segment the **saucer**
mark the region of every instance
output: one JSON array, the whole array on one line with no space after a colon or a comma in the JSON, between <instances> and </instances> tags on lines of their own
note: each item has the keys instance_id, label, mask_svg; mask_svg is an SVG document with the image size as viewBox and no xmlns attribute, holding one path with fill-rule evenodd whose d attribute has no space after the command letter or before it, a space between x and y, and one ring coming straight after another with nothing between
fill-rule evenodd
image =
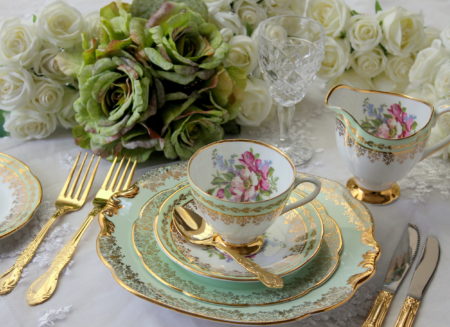
<instances>
[{"instance_id":1,"label":"saucer","mask_svg":"<svg viewBox=\"0 0 450 327\"><path fill-rule=\"evenodd\" d=\"M323 225L320 215L313 205L308 203L277 218L264 235L264 244L262 249L257 253L249 257L263 268L277 275L284 276L302 267L316 255L319 249L323 235ZM169 258L186 269L204 276L235 281L258 281L258 279L227 255L211 246L193 245L177 232L171 232L174 208L179 205L183 206L187 205L199 213L193 200L190 186L183 186L167 198L159 209L159 213L154 222L154 230L156 239L159 245ZM294 203L304 197L292 191L289 203Z\"/></svg>"},{"instance_id":2,"label":"saucer","mask_svg":"<svg viewBox=\"0 0 450 327\"><path fill-rule=\"evenodd\" d=\"M0 152L0 238L5 237L15 232L24 226L32 217L34 212L40 203L42 198L42 191L40 183L36 176L34 176L28 166L15 158Z\"/></svg>"},{"instance_id":3,"label":"saucer","mask_svg":"<svg viewBox=\"0 0 450 327\"><path fill-rule=\"evenodd\" d=\"M149 265L153 269L157 268L162 271L172 269L176 274L166 273L174 279L181 278L181 286L178 290L168 286L156 275L149 272L136 251L133 241L133 224L138 224L146 204L152 200L155 211L145 211L150 222L158 212L159 205L183 183L187 184L185 163L178 163L153 169L139 179L137 184L139 191L134 198L117 198L120 204L115 211L111 209L112 216L106 217L101 214L99 220L101 227L97 240L97 251L101 260L110 270L115 280L128 291L155 304L195 317L229 323L252 325L261 325L276 324L303 319L312 314L331 310L347 302L354 294L358 288L376 274L376 262L380 253L379 246L374 237L374 228L372 216L366 207L351 196L346 188L337 182L321 177L322 189L317 198L325 210L337 223L341 231L344 245L337 268L327 281L302 296L290 299L284 295L291 291L289 287L274 290L287 300L265 305L240 305L242 296L250 299L259 296L261 301L272 302L268 299L274 291L254 282L235 282L209 278L188 272L165 256L155 240L144 240L146 247L143 255L155 253L160 255ZM222 295L231 303L238 292L243 291L236 301L237 305L228 305L212 303L197 299L185 292L190 279L197 279L199 284L190 284L200 292L207 292L211 286L222 290ZM285 281L290 278L307 271L313 265L307 264L301 269L284 277ZM253 294L254 287L263 287L257 294ZM307 185L303 185L298 190L308 192ZM310 263L312 264L319 256L324 245ZM151 224L146 226L154 235ZM300 178L310 176L305 174L299 174ZM325 230L324 239L328 236Z\"/></svg>"}]
</instances>

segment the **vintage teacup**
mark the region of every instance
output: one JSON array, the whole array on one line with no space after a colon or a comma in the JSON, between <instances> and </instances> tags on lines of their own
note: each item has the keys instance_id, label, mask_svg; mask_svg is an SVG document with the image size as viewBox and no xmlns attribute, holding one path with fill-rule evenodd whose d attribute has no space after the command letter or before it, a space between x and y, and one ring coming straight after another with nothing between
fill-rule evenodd
<instances>
[{"instance_id":1,"label":"vintage teacup","mask_svg":"<svg viewBox=\"0 0 450 327\"><path fill-rule=\"evenodd\" d=\"M433 146L426 146L431 130L439 116L446 112L450 112L450 106L442 106L435 109L430 103L404 95L386 92L358 89L343 85L339 85L332 88L326 96L325 102L328 107L336 113L336 129L337 145L340 153L345 160L354 177L348 181L347 185L353 196L366 202L377 204L387 204L397 199L400 194L400 190L396 182L407 175L415 164L450 143L450 135Z\"/></svg>"},{"instance_id":2,"label":"vintage teacup","mask_svg":"<svg viewBox=\"0 0 450 327\"><path fill-rule=\"evenodd\" d=\"M188 165L188 177L192 194L202 215L207 221L224 240L231 245L239 245L243 246L252 242L266 231L279 215L310 202L317 196L320 190L320 181L314 178L297 178L294 165L288 156L275 147L255 140L234 139L220 141L210 144L198 150L190 159ZM304 198L294 203L286 205L289 195L296 186L306 182L314 184L314 191Z\"/></svg>"}]
</instances>

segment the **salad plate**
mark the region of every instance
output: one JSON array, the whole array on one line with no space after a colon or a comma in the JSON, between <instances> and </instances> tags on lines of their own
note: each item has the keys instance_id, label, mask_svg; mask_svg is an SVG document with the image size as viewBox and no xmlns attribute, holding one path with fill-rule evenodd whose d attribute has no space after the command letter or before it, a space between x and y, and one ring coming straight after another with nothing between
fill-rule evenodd
<instances>
[{"instance_id":1,"label":"salad plate","mask_svg":"<svg viewBox=\"0 0 450 327\"><path fill-rule=\"evenodd\" d=\"M259 305L265 305L287 301L300 297L322 284L332 275L339 263L339 254L342 247L342 238L339 228L332 218L328 217L324 208L318 203L309 209L317 214L324 223L325 236L319 251L307 265L298 271L292 273L284 278L285 287L281 289L269 289L258 282L229 281L212 279L187 271L176 262L171 261L158 246L154 228L160 205L168 202L172 198L180 198L187 187L182 184L157 195L144 204L139 217L133 225L132 230L132 243L147 271L162 283L190 297L207 302L224 305L238 306ZM161 229L162 237L170 241L178 232L172 229L169 221L165 228Z\"/></svg>"},{"instance_id":2,"label":"salad plate","mask_svg":"<svg viewBox=\"0 0 450 327\"><path fill-rule=\"evenodd\" d=\"M257 253L251 256L252 260L265 269L277 275L284 276L298 269L310 261L318 252L323 235L323 223L319 213L311 203L307 204L278 217L264 235L264 243L262 249ZM159 214L154 219L154 232L159 246L173 261L190 271L209 277L237 281L258 281L258 279L227 255L210 246L195 245L189 242L178 233L170 233L173 217L174 208L178 205L190 207L199 213L192 196L190 186L186 185L177 190L164 201L159 210ZM303 198L300 194L293 192L288 203L292 203Z\"/></svg>"},{"instance_id":3,"label":"salad plate","mask_svg":"<svg viewBox=\"0 0 450 327\"><path fill-rule=\"evenodd\" d=\"M40 203L42 199L42 191L40 182L27 165L15 158L4 153L0 153L0 238L8 236L22 228L32 218L33 214Z\"/></svg>"},{"instance_id":4,"label":"salad plate","mask_svg":"<svg viewBox=\"0 0 450 327\"><path fill-rule=\"evenodd\" d=\"M99 257L111 271L114 278L120 285L137 296L167 308L193 316L218 321L240 324L276 324L300 319L315 313L333 309L349 300L360 286L375 274L377 260L379 256L379 247L374 237L374 227L372 218L366 207L352 197L346 189L339 183L321 177L322 190L317 199L317 203L322 205L324 211L335 220L341 232L344 246L337 267L326 282L298 297L290 297L283 294L290 291L287 286L279 290L281 297L272 301L267 288L256 289L258 282L235 282L204 277L187 271L167 257L154 240L143 239L144 244L148 244L147 251L159 253L163 257L151 263L150 268L161 266L161 270L172 269L186 280L175 289L162 280L163 275L153 274L146 267L134 244L138 241L132 231L132 226L144 214L154 218L165 199L186 182L186 163L179 163L172 165L153 169L141 178L133 189L118 194L110 201L105 214L100 217L101 228L97 240L97 249ZM188 278L192 281L191 288L205 289L204 294L214 289L226 289L218 302L224 298L230 299L228 304L209 302L186 293ZM251 292L259 292L263 300L258 303L242 305L244 297L252 298ZM305 272L320 254L320 249L318 254L302 268L283 278L287 279ZM250 285L248 293L242 292L233 305L232 299L242 285ZM157 201L152 206L153 210L145 211L145 204L153 199ZM295 191L308 192L307 184ZM145 228L151 230L154 224L147 224ZM327 239L327 230L323 238ZM142 255L148 254L143 251Z\"/></svg>"}]
</instances>

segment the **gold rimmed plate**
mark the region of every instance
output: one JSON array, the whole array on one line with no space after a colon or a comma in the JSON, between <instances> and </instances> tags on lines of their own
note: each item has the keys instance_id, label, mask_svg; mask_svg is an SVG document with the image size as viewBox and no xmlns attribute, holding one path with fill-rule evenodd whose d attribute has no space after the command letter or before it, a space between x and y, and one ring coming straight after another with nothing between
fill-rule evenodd
<instances>
[{"instance_id":1,"label":"gold rimmed plate","mask_svg":"<svg viewBox=\"0 0 450 327\"><path fill-rule=\"evenodd\" d=\"M14 233L24 226L32 217L35 211L42 199L42 189L39 181L27 165L15 158L4 153L0 153L0 238L3 238Z\"/></svg>"}]
</instances>

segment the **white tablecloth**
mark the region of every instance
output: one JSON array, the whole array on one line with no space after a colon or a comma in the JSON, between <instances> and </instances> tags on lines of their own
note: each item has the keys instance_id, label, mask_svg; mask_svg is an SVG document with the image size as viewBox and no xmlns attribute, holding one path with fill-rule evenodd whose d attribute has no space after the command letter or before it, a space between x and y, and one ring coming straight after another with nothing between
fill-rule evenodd
<instances>
[{"instance_id":1,"label":"white tablecloth","mask_svg":"<svg viewBox=\"0 0 450 327\"><path fill-rule=\"evenodd\" d=\"M96 222L89 228L78 249L73 261L65 271L55 295L44 304L34 307L27 306L25 299L25 292L30 283L47 268L50 261L59 248L68 240L81 223L90 208L87 204L82 210L63 217L54 228L34 259L25 270L22 280L11 294L0 297L0 326L5 327L50 325L54 323L58 326L178 326L224 326L224 324L194 318L158 306L136 297L119 286L97 256L95 242L99 229ZM403 194L396 203L386 206L368 206L375 218L376 236L382 250L375 277L361 288L356 297L340 308L290 325L295 326L356 326L360 325L377 290L381 285L391 254L404 227L410 221L419 226L424 237L429 233L436 235L441 243L441 260L433 281L426 294L417 318L416 326L449 326L448 318L450 283L448 277L450 273L450 215L450 163L437 158L431 158L420 164L401 183ZM66 176L72 160L79 150L67 131L61 131L46 140L26 142L6 138L0 139L0 151L12 155L28 164L41 181L44 194L41 207L31 222L20 231L10 237L0 241L0 274L10 266L19 252L30 240L51 213L53 203ZM305 167L304 171L330 178L344 183L351 176L336 152L334 136L334 116L323 108L322 101L325 89L313 88L304 101L295 116L312 136L311 141L317 150L312 163ZM425 2L418 0L406 0L390 1L381 1L383 9L398 5L414 11L423 11L426 24L440 28L447 24L450 13L450 0L432 0ZM0 15L7 16L34 13L46 2L42 0L29 1L25 0L0 0ZM393 302L385 326L393 325L405 295L411 273ZM73 0L69 2L84 13L88 13L109 2L108 0ZM373 1L355 1L347 1L356 11L371 12ZM156 163L151 161L138 167L136 179ZM109 163L102 161L99 173L105 174ZM94 190L99 187L100 181L95 181Z\"/></svg>"}]
</instances>

